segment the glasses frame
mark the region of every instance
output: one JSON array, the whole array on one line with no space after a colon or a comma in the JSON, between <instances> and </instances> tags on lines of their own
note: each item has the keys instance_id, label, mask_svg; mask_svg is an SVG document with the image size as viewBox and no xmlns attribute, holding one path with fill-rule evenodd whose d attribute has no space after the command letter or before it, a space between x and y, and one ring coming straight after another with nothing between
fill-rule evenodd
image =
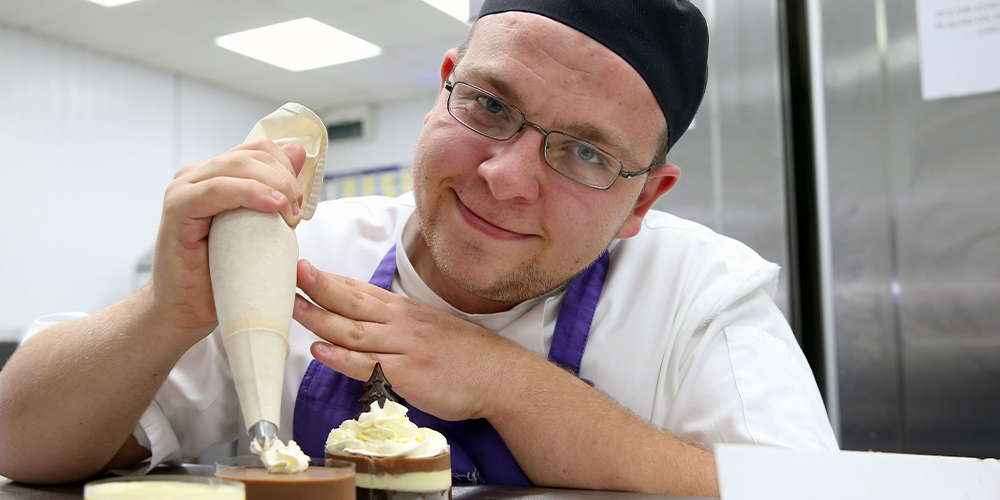
<instances>
[{"instance_id":1,"label":"glasses frame","mask_svg":"<svg viewBox=\"0 0 1000 500\"><path fill-rule=\"evenodd\" d=\"M449 77L444 86L449 93L446 107L450 116L467 128L480 135L498 141L507 141L516 136L523 131L526 125L530 126L543 134L542 155L545 162L551 169L570 180L584 186L603 191L610 189L615 183L619 177L627 179L638 177L647 173L653 169L653 164L639 171L631 172L625 171L623 161L593 144L560 131L547 131L540 126L526 119L524 113L515 106L502 98L491 92L475 85L462 81L451 82ZM606 186L593 185L571 177L554 166L549 161L545 152L550 134L558 134L579 142L605 155L615 161L619 166L619 170L613 180ZM476 90L512 109L521 117L521 124L508 137L495 137L480 131L463 121L454 114L451 107L451 98L454 94L454 87L459 84L464 85Z\"/></svg>"}]
</instances>

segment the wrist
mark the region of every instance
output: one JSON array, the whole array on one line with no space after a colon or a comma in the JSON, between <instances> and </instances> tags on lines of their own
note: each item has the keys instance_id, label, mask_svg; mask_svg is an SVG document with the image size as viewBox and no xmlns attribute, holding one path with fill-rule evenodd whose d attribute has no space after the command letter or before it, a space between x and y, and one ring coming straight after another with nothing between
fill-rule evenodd
<instances>
[{"instance_id":1,"label":"wrist","mask_svg":"<svg viewBox=\"0 0 1000 500\"><path fill-rule=\"evenodd\" d=\"M193 324L182 320L183 316L169 312L176 307L171 307L158 297L152 278L121 303L129 312L128 317L134 326L129 330L151 342L151 347L161 351L165 349L173 351L177 359L191 347L214 330L216 322Z\"/></svg>"},{"instance_id":2,"label":"wrist","mask_svg":"<svg viewBox=\"0 0 1000 500\"><path fill-rule=\"evenodd\" d=\"M486 393L490 395L481 411L482 417L492 421L511 421L531 409L549 405L553 401L558 399L570 389L576 377L536 353L520 348L520 355L510 358L506 362L492 364L499 373L489 378L494 382Z\"/></svg>"}]
</instances>

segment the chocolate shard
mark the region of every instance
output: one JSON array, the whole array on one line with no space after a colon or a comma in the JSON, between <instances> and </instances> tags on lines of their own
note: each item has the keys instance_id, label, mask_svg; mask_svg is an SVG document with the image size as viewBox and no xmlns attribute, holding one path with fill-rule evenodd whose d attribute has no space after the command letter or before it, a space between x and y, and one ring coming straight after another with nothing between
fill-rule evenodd
<instances>
[{"instance_id":1,"label":"chocolate shard","mask_svg":"<svg viewBox=\"0 0 1000 500\"><path fill-rule=\"evenodd\" d=\"M398 402L391 392L391 385L385 377L380 364L377 362L372 374L368 380L362 387L367 391L358 401L362 405L362 409L355 415L354 420L358 420L361 414L369 410L372 402L378 401L380 407L384 407L386 401Z\"/></svg>"}]
</instances>

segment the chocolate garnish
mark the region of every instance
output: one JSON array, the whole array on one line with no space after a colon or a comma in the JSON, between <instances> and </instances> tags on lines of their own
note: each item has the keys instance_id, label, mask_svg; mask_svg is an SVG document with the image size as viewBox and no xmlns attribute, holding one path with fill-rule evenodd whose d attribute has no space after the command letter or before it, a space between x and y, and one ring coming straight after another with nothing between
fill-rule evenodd
<instances>
[{"instance_id":1,"label":"chocolate garnish","mask_svg":"<svg viewBox=\"0 0 1000 500\"><path fill-rule=\"evenodd\" d=\"M368 380L362 387L367 391L359 400L363 407L355 416L353 420L358 420L361 414L369 411L372 402L379 401L379 407L384 408L386 401L399 402L391 393L391 385L386 379L379 363L377 362L372 374Z\"/></svg>"}]
</instances>

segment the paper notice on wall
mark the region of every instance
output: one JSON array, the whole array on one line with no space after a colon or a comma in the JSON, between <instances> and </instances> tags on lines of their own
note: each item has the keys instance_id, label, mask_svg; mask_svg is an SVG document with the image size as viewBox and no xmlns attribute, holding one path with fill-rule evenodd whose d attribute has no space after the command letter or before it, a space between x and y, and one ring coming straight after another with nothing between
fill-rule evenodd
<instances>
[{"instance_id":1,"label":"paper notice on wall","mask_svg":"<svg viewBox=\"0 0 1000 500\"><path fill-rule=\"evenodd\" d=\"M916 0L922 89L922 98L926 100L991 92L1000 90L1000 0Z\"/></svg>"}]
</instances>

